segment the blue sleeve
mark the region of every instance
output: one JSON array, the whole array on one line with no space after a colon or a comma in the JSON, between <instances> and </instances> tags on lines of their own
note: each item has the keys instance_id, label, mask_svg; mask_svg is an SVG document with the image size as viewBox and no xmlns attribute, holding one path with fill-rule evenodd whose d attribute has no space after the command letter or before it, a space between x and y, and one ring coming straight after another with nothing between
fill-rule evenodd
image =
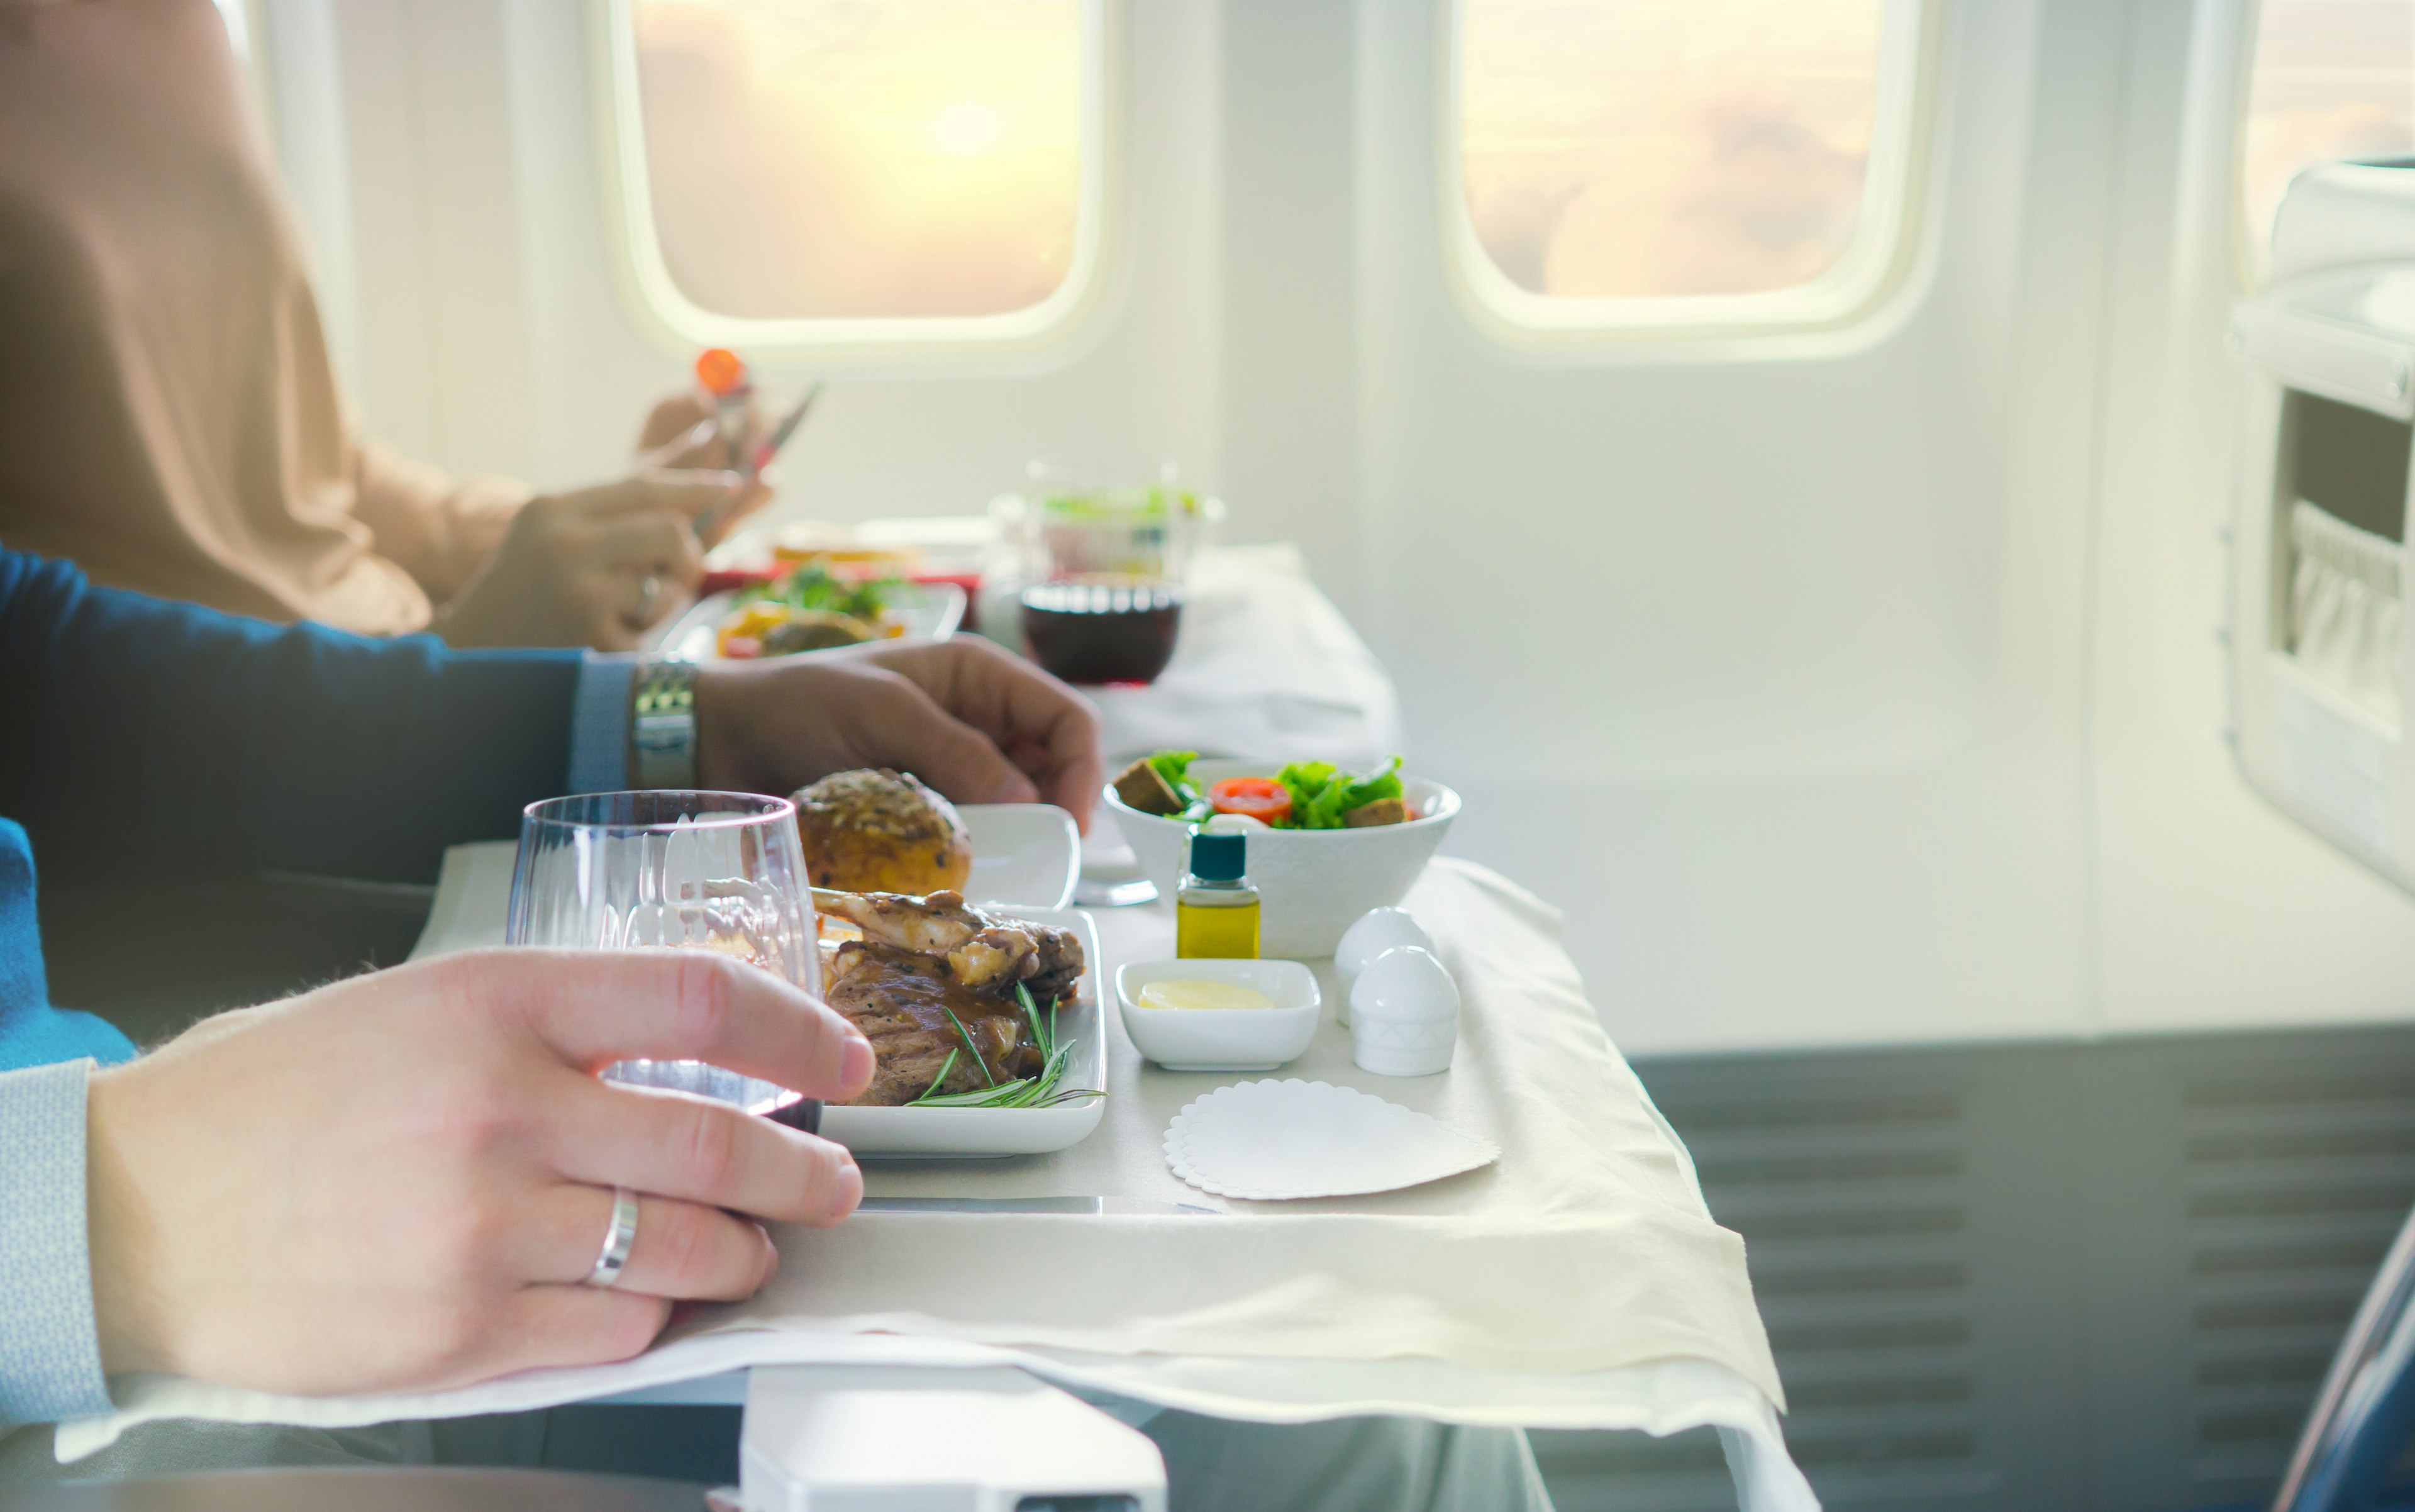
<instances>
[{"instance_id":1,"label":"blue sleeve","mask_svg":"<svg viewBox=\"0 0 2415 1512\"><path fill-rule=\"evenodd\" d=\"M574 702L570 753L565 793L576 794L622 790L629 786L627 771L632 682L637 656L626 653L590 652L582 662Z\"/></svg>"},{"instance_id":2,"label":"blue sleeve","mask_svg":"<svg viewBox=\"0 0 2415 1512\"><path fill-rule=\"evenodd\" d=\"M89 1061L76 1061L0 1073L0 1278L6 1278L7 1306L0 1306L0 1433L12 1424L39 1423L108 1412L110 1407L97 1339L86 1234L86 1085Z\"/></svg>"},{"instance_id":3,"label":"blue sleeve","mask_svg":"<svg viewBox=\"0 0 2415 1512\"><path fill-rule=\"evenodd\" d=\"M581 659L578 651L450 651L430 636L372 640L313 625L278 626L87 584L71 565L0 549L0 813L25 826L45 872L89 874L131 866L201 873L282 871L387 880L432 880L445 846L516 835L523 805L563 791Z\"/></svg>"}]
</instances>

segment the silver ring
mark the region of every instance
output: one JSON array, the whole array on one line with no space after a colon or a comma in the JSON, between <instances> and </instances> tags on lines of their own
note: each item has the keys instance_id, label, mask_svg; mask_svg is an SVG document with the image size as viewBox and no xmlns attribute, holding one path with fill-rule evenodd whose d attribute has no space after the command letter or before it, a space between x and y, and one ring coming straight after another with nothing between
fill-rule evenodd
<instances>
[{"instance_id":1,"label":"silver ring","mask_svg":"<svg viewBox=\"0 0 2415 1512\"><path fill-rule=\"evenodd\" d=\"M638 619L642 621L651 620L660 595L661 581L658 576L649 573L641 579L638 602L636 613Z\"/></svg>"},{"instance_id":2,"label":"silver ring","mask_svg":"<svg viewBox=\"0 0 2415 1512\"><path fill-rule=\"evenodd\" d=\"M624 1187L615 1187L611 1220L601 1252L585 1282L598 1287L611 1287L617 1283L632 1253L638 1225L638 1199L637 1194Z\"/></svg>"}]
</instances>

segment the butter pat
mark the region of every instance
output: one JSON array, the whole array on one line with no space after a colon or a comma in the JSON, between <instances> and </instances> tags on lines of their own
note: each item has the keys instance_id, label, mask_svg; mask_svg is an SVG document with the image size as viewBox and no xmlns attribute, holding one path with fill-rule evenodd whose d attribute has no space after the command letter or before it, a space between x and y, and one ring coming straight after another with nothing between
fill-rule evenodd
<instances>
[{"instance_id":1,"label":"butter pat","mask_svg":"<svg viewBox=\"0 0 2415 1512\"><path fill-rule=\"evenodd\" d=\"M1273 1006L1271 998L1259 991L1231 982L1192 979L1166 979L1148 982L1138 995L1138 1006L1151 1010L1267 1010Z\"/></svg>"}]
</instances>

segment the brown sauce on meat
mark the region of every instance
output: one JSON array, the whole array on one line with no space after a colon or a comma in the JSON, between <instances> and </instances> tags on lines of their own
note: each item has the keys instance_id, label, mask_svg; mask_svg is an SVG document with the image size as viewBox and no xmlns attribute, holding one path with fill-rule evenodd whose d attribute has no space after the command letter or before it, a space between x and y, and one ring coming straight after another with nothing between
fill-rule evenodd
<instances>
[{"instance_id":1,"label":"brown sauce on meat","mask_svg":"<svg viewBox=\"0 0 2415 1512\"><path fill-rule=\"evenodd\" d=\"M1025 1016L1019 1003L967 988L957 981L944 958L915 954L867 943L865 949L880 966L857 968L887 971L886 996L892 1005L909 1014L922 1028L952 1031L950 1014L978 1034L984 1019L1007 1019L1018 1031L1025 1026Z\"/></svg>"},{"instance_id":2,"label":"brown sauce on meat","mask_svg":"<svg viewBox=\"0 0 2415 1512\"><path fill-rule=\"evenodd\" d=\"M878 1064L874 1082L858 1102L874 1105L898 1105L928 1091L951 1051L965 1052L968 1037L981 1056L977 1067L968 1054L959 1054L938 1089L954 1093L1036 1073L1040 1069L1027 1017L1017 1001L969 989L956 980L944 958L917 954L866 942L851 942L841 950L854 959L843 961L828 1000L872 1040Z\"/></svg>"}]
</instances>

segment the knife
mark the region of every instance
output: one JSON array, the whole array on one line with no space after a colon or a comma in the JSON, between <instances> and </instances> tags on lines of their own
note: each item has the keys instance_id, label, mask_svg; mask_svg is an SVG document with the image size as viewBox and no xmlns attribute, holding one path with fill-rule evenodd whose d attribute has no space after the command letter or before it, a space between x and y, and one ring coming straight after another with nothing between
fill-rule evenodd
<instances>
[{"instance_id":1,"label":"knife","mask_svg":"<svg viewBox=\"0 0 2415 1512\"><path fill-rule=\"evenodd\" d=\"M866 1197L859 1203L858 1213L1024 1213L1092 1215L1182 1215L1224 1216L1214 1208L1154 1199L1113 1196L994 1198L943 1197Z\"/></svg>"}]
</instances>

